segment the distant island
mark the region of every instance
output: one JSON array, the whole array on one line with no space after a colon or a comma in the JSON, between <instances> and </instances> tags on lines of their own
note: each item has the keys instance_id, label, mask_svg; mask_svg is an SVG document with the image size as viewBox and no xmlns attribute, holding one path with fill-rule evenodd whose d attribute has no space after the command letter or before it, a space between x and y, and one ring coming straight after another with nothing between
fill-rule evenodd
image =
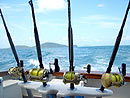
<instances>
[{"instance_id":1,"label":"distant island","mask_svg":"<svg viewBox=\"0 0 130 98\"><path fill-rule=\"evenodd\" d=\"M31 48L31 47L24 45L16 45L16 48Z\"/></svg>"},{"instance_id":2,"label":"distant island","mask_svg":"<svg viewBox=\"0 0 130 98\"><path fill-rule=\"evenodd\" d=\"M41 44L41 48L61 48L64 47L62 48L67 47L68 49L68 46L66 45L55 43L51 42L48 42ZM102 48L107 47L115 47L113 45L99 46L80 46L74 45L75 49L77 47L104 47ZM30 47L32 46L21 45L17 45L14 47L21 49L26 48L24 49L29 48L35 48L35 46ZM125 46L130 47L130 45L120 45L120 47L124 47ZM1 49L9 49L7 48L0 48ZM9 46L9 48L10 48L10 47Z\"/></svg>"},{"instance_id":3,"label":"distant island","mask_svg":"<svg viewBox=\"0 0 130 98\"><path fill-rule=\"evenodd\" d=\"M66 45L64 45L56 43L51 42L47 42L42 44L41 43L41 48L60 48L69 47ZM35 48L35 46L30 47L25 45L17 45L16 48ZM76 45L74 45L74 47L79 47Z\"/></svg>"},{"instance_id":4,"label":"distant island","mask_svg":"<svg viewBox=\"0 0 130 98\"><path fill-rule=\"evenodd\" d=\"M42 46L40 47L45 48L54 48L63 47L67 47L67 45L58 44L58 43L47 42L40 45Z\"/></svg>"}]
</instances>

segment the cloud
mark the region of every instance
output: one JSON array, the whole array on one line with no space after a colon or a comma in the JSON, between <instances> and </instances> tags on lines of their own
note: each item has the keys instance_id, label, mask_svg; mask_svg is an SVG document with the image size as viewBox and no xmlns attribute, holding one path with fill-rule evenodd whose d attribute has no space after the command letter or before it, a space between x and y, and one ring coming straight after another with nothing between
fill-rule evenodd
<instances>
[{"instance_id":1,"label":"cloud","mask_svg":"<svg viewBox=\"0 0 130 98\"><path fill-rule=\"evenodd\" d=\"M126 41L130 41L130 36L126 36L128 37L124 37L125 42Z\"/></svg>"},{"instance_id":2,"label":"cloud","mask_svg":"<svg viewBox=\"0 0 130 98\"><path fill-rule=\"evenodd\" d=\"M7 8L10 8L12 5L12 7L16 7L27 6L27 3L10 3L12 4L8 3L0 3L0 6Z\"/></svg>"},{"instance_id":3,"label":"cloud","mask_svg":"<svg viewBox=\"0 0 130 98\"><path fill-rule=\"evenodd\" d=\"M26 27L21 24L22 25L16 24L11 25L14 27L12 28L15 28L21 31L26 31L28 29Z\"/></svg>"},{"instance_id":4,"label":"cloud","mask_svg":"<svg viewBox=\"0 0 130 98\"><path fill-rule=\"evenodd\" d=\"M30 41L34 42L35 41L34 36L30 36L29 38L29 42Z\"/></svg>"},{"instance_id":5,"label":"cloud","mask_svg":"<svg viewBox=\"0 0 130 98\"><path fill-rule=\"evenodd\" d=\"M15 3L11 4L13 3L9 4L5 3L0 3L0 6L2 10L8 10L5 12L9 11L10 12L14 12L25 11L25 9L28 5L25 3ZM22 8L22 9L21 10L21 8Z\"/></svg>"},{"instance_id":6,"label":"cloud","mask_svg":"<svg viewBox=\"0 0 130 98\"><path fill-rule=\"evenodd\" d=\"M10 9L11 7L7 5L2 7L4 8L2 9Z\"/></svg>"},{"instance_id":7,"label":"cloud","mask_svg":"<svg viewBox=\"0 0 130 98\"><path fill-rule=\"evenodd\" d=\"M0 4L0 8L3 10L7 9L11 9L11 6L10 6L6 4Z\"/></svg>"},{"instance_id":8,"label":"cloud","mask_svg":"<svg viewBox=\"0 0 130 98\"><path fill-rule=\"evenodd\" d=\"M129 45L130 41L130 35L126 36L128 35L126 33L128 32L124 32L121 42L121 45Z\"/></svg>"},{"instance_id":9,"label":"cloud","mask_svg":"<svg viewBox=\"0 0 130 98\"><path fill-rule=\"evenodd\" d=\"M38 9L35 11L40 12L42 12L46 10L61 10L66 8L67 4L65 1L66 0L37 0Z\"/></svg>"},{"instance_id":10,"label":"cloud","mask_svg":"<svg viewBox=\"0 0 130 98\"><path fill-rule=\"evenodd\" d=\"M0 24L0 29L3 30L4 30L4 25L2 24Z\"/></svg>"},{"instance_id":11,"label":"cloud","mask_svg":"<svg viewBox=\"0 0 130 98\"><path fill-rule=\"evenodd\" d=\"M66 27L68 25L64 23L60 23L52 22L41 21L40 24L41 25L46 25L53 26L57 26Z\"/></svg>"},{"instance_id":12,"label":"cloud","mask_svg":"<svg viewBox=\"0 0 130 98\"><path fill-rule=\"evenodd\" d=\"M101 27L106 28L115 28L115 29L119 27L119 26L120 25L115 22L100 22L98 23Z\"/></svg>"},{"instance_id":13,"label":"cloud","mask_svg":"<svg viewBox=\"0 0 130 98\"><path fill-rule=\"evenodd\" d=\"M89 15L91 16L81 17L82 19L93 20L99 20L97 21L102 20L116 20L114 21L118 20L122 20L119 18L109 16L101 15Z\"/></svg>"},{"instance_id":14,"label":"cloud","mask_svg":"<svg viewBox=\"0 0 130 98\"><path fill-rule=\"evenodd\" d=\"M0 29L4 28L3 27L2 23L1 25L0 23Z\"/></svg>"},{"instance_id":15,"label":"cloud","mask_svg":"<svg viewBox=\"0 0 130 98\"><path fill-rule=\"evenodd\" d=\"M97 7L104 7L104 4L98 4Z\"/></svg>"},{"instance_id":16,"label":"cloud","mask_svg":"<svg viewBox=\"0 0 130 98\"><path fill-rule=\"evenodd\" d=\"M100 27L107 28L115 28L113 29L118 28L119 28L121 20L120 18L108 16L102 15L89 15L91 16L81 17L82 22L81 20L81 23L89 24L90 26L90 24L95 25L102 26Z\"/></svg>"}]
</instances>

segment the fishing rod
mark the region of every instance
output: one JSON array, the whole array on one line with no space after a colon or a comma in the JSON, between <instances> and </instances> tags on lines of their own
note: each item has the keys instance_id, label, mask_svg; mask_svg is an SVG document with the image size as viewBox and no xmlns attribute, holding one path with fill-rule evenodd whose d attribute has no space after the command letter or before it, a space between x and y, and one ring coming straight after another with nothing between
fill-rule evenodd
<instances>
[{"instance_id":1,"label":"fishing rod","mask_svg":"<svg viewBox=\"0 0 130 98\"><path fill-rule=\"evenodd\" d=\"M70 0L68 0L68 39L69 53L69 58L70 66L69 71L74 71L73 60L73 33L71 23L71 11L70 4Z\"/></svg>"},{"instance_id":2,"label":"fishing rod","mask_svg":"<svg viewBox=\"0 0 130 98\"><path fill-rule=\"evenodd\" d=\"M34 33L36 45L37 53L38 58L40 65L39 64L40 68L44 68L42 61L41 47L40 44L38 32L37 28L36 23L35 17L33 4L32 0L30 0L29 3L31 7L32 12L32 16L34 25Z\"/></svg>"},{"instance_id":3,"label":"fishing rod","mask_svg":"<svg viewBox=\"0 0 130 98\"><path fill-rule=\"evenodd\" d=\"M78 85L80 81L79 77L81 76L79 74L75 74L74 70L73 61L73 56L74 58L73 53L73 35L71 23L71 13L70 0L66 0L68 1L68 41L69 55L69 65L70 63L69 71L64 74L64 78L63 81L66 85L66 83L70 83L70 89L73 90L74 88L74 84Z\"/></svg>"},{"instance_id":4,"label":"fishing rod","mask_svg":"<svg viewBox=\"0 0 130 98\"><path fill-rule=\"evenodd\" d=\"M5 28L8 39L9 42L14 56L17 63L17 66L19 66L20 62L19 64L19 59L17 55L16 50L13 43L12 39L9 32L4 19L1 9L0 10L0 14Z\"/></svg>"},{"instance_id":5,"label":"fishing rod","mask_svg":"<svg viewBox=\"0 0 130 98\"><path fill-rule=\"evenodd\" d=\"M112 54L110 59L108 67L106 71L106 73L111 73L111 69L113 64L118 50L120 43L123 33L123 31L126 21L130 7L130 0L129 1L129 3L126 11L125 16L123 20L123 22L120 29L119 33L116 40ZM104 86L102 85L100 89L103 93L104 90Z\"/></svg>"},{"instance_id":6,"label":"fishing rod","mask_svg":"<svg viewBox=\"0 0 130 98\"><path fill-rule=\"evenodd\" d=\"M21 60L19 63L19 59L14 45L10 34L7 27L1 10L0 8L0 14L5 28L8 39L9 43L10 43L11 49L15 58L16 62L17 62L17 66L20 67L21 67L21 62L20 64ZM25 77L23 72L22 71L22 75L24 82L28 82L27 81Z\"/></svg>"},{"instance_id":7,"label":"fishing rod","mask_svg":"<svg viewBox=\"0 0 130 98\"><path fill-rule=\"evenodd\" d=\"M49 81L49 77L50 78L52 73L51 73L46 69L45 69L43 65L42 60L41 48L39 39L38 30L37 29L35 17L33 4L32 0L30 0L29 3L31 7L32 12L32 16L34 25L34 33L36 45L37 53L37 55L40 65L39 64L40 68L34 68L29 71L30 79L31 80L33 81L38 80L39 81L40 80L43 84L44 88L46 86L48 81Z\"/></svg>"},{"instance_id":8,"label":"fishing rod","mask_svg":"<svg viewBox=\"0 0 130 98\"><path fill-rule=\"evenodd\" d=\"M73 63L73 57L74 59L73 50L73 33L71 23L71 13L70 0L66 0L68 1L68 41L69 55L69 62L70 66L69 67L69 71L68 71L64 74L63 81L65 84L70 83L70 89L73 90L74 88L74 84L77 85L81 82L79 81L84 81L85 84L86 80L85 75L80 75L79 73L75 73Z\"/></svg>"},{"instance_id":9,"label":"fishing rod","mask_svg":"<svg viewBox=\"0 0 130 98\"><path fill-rule=\"evenodd\" d=\"M15 59L17 63L17 66L19 67L11 67L8 72L11 76L17 77L22 76L24 83L27 83L27 80L24 74L23 64L23 60L20 60L20 63L19 60L19 59L14 45L10 34L6 25L2 12L1 8L0 10L0 14L5 28L9 43L10 43L11 49L15 58ZM29 98L33 98L33 96L31 90L27 89L26 88Z\"/></svg>"},{"instance_id":10,"label":"fishing rod","mask_svg":"<svg viewBox=\"0 0 130 98\"><path fill-rule=\"evenodd\" d=\"M73 60L73 35L71 23L71 13L70 0L68 0L68 39L69 53L69 60L70 66L69 70L70 72L74 71ZM70 83L70 88L73 89L74 89L74 83Z\"/></svg>"}]
</instances>

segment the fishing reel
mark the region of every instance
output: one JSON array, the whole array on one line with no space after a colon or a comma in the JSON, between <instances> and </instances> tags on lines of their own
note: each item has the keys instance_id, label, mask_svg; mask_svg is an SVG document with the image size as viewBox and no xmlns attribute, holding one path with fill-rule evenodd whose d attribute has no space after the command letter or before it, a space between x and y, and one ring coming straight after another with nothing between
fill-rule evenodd
<instances>
[{"instance_id":1,"label":"fishing reel","mask_svg":"<svg viewBox=\"0 0 130 98\"><path fill-rule=\"evenodd\" d=\"M11 76L16 78L20 78L20 77L22 74L23 67L11 67L8 71L9 75L11 75Z\"/></svg>"},{"instance_id":2,"label":"fishing reel","mask_svg":"<svg viewBox=\"0 0 130 98\"><path fill-rule=\"evenodd\" d=\"M119 74L116 74L106 73L102 75L101 82L104 87L107 88L112 87L110 86L118 87L122 86L124 83L123 76Z\"/></svg>"},{"instance_id":3,"label":"fishing reel","mask_svg":"<svg viewBox=\"0 0 130 98\"><path fill-rule=\"evenodd\" d=\"M116 87L120 87L120 86L124 85L124 77L126 74L126 64L123 63L122 66L122 72L120 71L120 67L119 70L120 73L119 74L113 73L114 74L110 73L106 73L102 75L101 81L102 85L106 88L108 88L112 86Z\"/></svg>"},{"instance_id":4,"label":"fishing reel","mask_svg":"<svg viewBox=\"0 0 130 98\"><path fill-rule=\"evenodd\" d=\"M65 73L63 77L63 81L65 84L70 83L75 83L73 84L77 85L81 82L79 81L83 81L86 82L87 78L86 79L84 75L80 75L79 73L76 73L72 71L71 72L69 71Z\"/></svg>"},{"instance_id":5,"label":"fishing reel","mask_svg":"<svg viewBox=\"0 0 130 98\"><path fill-rule=\"evenodd\" d=\"M49 81L49 77L51 77L48 70L46 69L38 68L34 68L30 70L29 71L29 79L32 81L38 81L43 82L44 86L47 84L45 83Z\"/></svg>"}]
</instances>

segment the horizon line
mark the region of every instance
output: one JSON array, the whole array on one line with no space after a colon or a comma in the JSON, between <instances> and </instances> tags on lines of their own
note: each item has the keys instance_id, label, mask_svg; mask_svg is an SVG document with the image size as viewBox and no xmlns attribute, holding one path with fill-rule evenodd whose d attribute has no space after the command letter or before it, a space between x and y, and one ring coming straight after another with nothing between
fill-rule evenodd
<instances>
[{"instance_id":1,"label":"horizon line","mask_svg":"<svg viewBox=\"0 0 130 98\"><path fill-rule=\"evenodd\" d=\"M82 46L78 45L74 45L72 46L81 47L95 47L108 46L115 46L113 45L107 45L103 44L105 45L80 45ZM15 47L20 47L21 46L31 48L35 47L36 46L23 45L15 45ZM69 45L59 43L51 42L46 42L41 44L49 43L63 45L67 46ZM122 44L119 46L130 46L130 45L126 44ZM1 48L0 46L0 49L7 49L11 47L5 47Z\"/></svg>"}]
</instances>

